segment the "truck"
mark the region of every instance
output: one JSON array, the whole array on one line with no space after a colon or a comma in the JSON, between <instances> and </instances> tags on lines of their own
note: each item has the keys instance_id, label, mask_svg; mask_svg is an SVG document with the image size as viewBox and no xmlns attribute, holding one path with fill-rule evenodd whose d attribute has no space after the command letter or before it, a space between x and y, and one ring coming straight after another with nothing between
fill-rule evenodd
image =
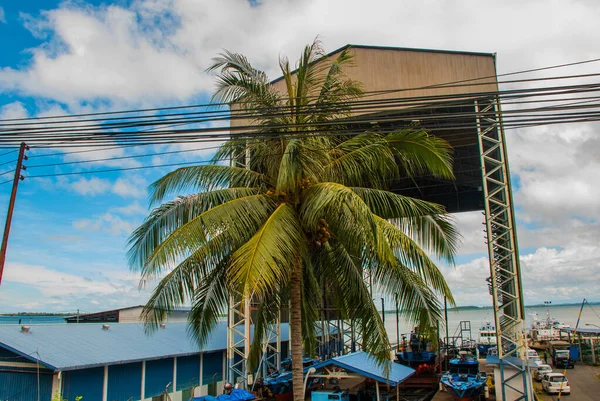
<instances>
[{"instance_id":1,"label":"truck","mask_svg":"<svg viewBox=\"0 0 600 401\"><path fill-rule=\"evenodd\" d=\"M578 349L566 341L555 340L549 342L549 351L552 361L553 365L557 368L574 368L578 354Z\"/></svg>"}]
</instances>

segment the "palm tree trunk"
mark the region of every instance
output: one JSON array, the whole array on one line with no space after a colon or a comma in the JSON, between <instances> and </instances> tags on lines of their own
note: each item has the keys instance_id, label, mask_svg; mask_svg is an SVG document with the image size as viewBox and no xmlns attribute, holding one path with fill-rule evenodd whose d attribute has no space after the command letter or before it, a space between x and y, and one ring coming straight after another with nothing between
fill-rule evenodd
<instances>
[{"instance_id":1,"label":"palm tree trunk","mask_svg":"<svg viewBox=\"0 0 600 401\"><path fill-rule=\"evenodd\" d=\"M303 401L304 389L303 364L302 329L302 311L301 307L302 279L302 262L298 261L294 266L291 276L291 285L290 328L291 332L290 337L290 341L292 361L293 397L294 401Z\"/></svg>"}]
</instances>

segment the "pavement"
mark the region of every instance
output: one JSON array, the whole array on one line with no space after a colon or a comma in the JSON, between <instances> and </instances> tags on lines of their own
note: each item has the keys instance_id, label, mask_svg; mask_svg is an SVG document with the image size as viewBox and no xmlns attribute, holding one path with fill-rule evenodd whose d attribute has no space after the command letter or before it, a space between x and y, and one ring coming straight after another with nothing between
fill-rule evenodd
<instances>
[{"instance_id":1,"label":"pavement","mask_svg":"<svg viewBox=\"0 0 600 401\"><path fill-rule=\"evenodd\" d=\"M600 400L600 378L596 375L600 375L600 367L581 364L577 364L574 369L567 369L567 376L571 390L571 395L562 395L560 399L567 401L596 401ZM541 383L535 381L535 386L537 390L538 399L541 401L554 401L558 399L558 395L549 395L541 390ZM554 368L555 372L562 372L565 370Z\"/></svg>"}]
</instances>

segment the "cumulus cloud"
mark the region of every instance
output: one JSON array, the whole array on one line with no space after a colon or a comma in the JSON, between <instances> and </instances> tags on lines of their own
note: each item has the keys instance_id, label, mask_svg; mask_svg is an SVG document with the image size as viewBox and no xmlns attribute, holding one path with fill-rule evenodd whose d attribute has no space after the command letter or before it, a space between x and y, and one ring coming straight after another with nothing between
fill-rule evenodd
<instances>
[{"instance_id":1,"label":"cumulus cloud","mask_svg":"<svg viewBox=\"0 0 600 401\"><path fill-rule=\"evenodd\" d=\"M139 202L136 201L128 205L121 207L115 207L110 209L110 211L124 215L144 215L148 213L148 209L144 207L141 206Z\"/></svg>"},{"instance_id":2,"label":"cumulus cloud","mask_svg":"<svg viewBox=\"0 0 600 401\"><path fill-rule=\"evenodd\" d=\"M22 102L17 101L10 103L6 104L0 107L0 119L19 119L28 117L28 113Z\"/></svg>"},{"instance_id":3,"label":"cumulus cloud","mask_svg":"<svg viewBox=\"0 0 600 401\"><path fill-rule=\"evenodd\" d=\"M100 304L108 309L113 306L127 306L144 302L148 295L146 291L138 291L138 277L125 271L121 273L112 273L110 277L92 272L75 274L63 272L43 265L34 265L9 261L4 272L3 283L4 290L13 296L9 307L13 311L24 310L50 310L60 311L73 310L80 307L85 311L85 304L91 304L90 309L97 309ZM25 288L35 289L26 300L18 297L16 299L13 295ZM102 300L101 304L98 299Z\"/></svg>"},{"instance_id":4,"label":"cumulus cloud","mask_svg":"<svg viewBox=\"0 0 600 401\"><path fill-rule=\"evenodd\" d=\"M3 8L4 7L0 7L0 23L5 23L7 22L5 16L5 12Z\"/></svg>"},{"instance_id":5,"label":"cumulus cloud","mask_svg":"<svg viewBox=\"0 0 600 401\"><path fill-rule=\"evenodd\" d=\"M107 180L94 177L88 179L84 178L80 178L70 183L69 187L75 192L82 195L95 195L104 193L111 188L111 183Z\"/></svg>"},{"instance_id":6,"label":"cumulus cloud","mask_svg":"<svg viewBox=\"0 0 600 401\"><path fill-rule=\"evenodd\" d=\"M319 33L330 49L351 43L499 52L499 66L517 68L523 65L549 64L564 57L566 49L573 55L585 57L596 41L586 28L594 25L598 4L577 2L548 5L542 0L519 4L519 14L508 3L484 3L473 1L450 5L442 1L431 1L409 4L377 0L367 9L362 2L342 0L297 2L290 0L266 0L254 7L246 0L225 0L213 3L203 3L187 0L139 0L126 7L116 5L93 7L70 2L36 16L24 18L27 27L38 37L48 36L48 43L31 50L33 58L26 68L4 67L0 73L0 86L7 90L56 99L69 104L98 99L128 103L157 103L174 100L181 101L213 90L212 78L204 72L215 55L225 49L244 52L256 65L277 76L277 54L295 55ZM493 15L500 20L511 19L513 29L494 35L471 35L476 31L488 31L488 22L480 15Z\"/></svg>"},{"instance_id":7,"label":"cumulus cloud","mask_svg":"<svg viewBox=\"0 0 600 401\"><path fill-rule=\"evenodd\" d=\"M78 230L87 232L90 231L95 232L99 231L108 233L114 236L124 235L128 235L132 233L136 227L136 224L132 222L124 220L120 217L111 213L104 213L106 214L89 219L81 219L73 221L73 227Z\"/></svg>"},{"instance_id":8,"label":"cumulus cloud","mask_svg":"<svg viewBox=\"0 0 600 401\"><path fill-rule=\"evenodd\" d=\"M22 22L43 44L30 50L31 62L0 66L0 91L36 96L36 104L43 104L41 98L64 103L64 107L49 104L44 112L64 113L70 111L115 109L127 105L164 105L204 97L214 89L213 79L203 71L223 48L246 54L251 62L274 77L278 76L277 55L284 54L294 60L304 45L320 34L327 49L331 50L349 43L496 52L499 73L592 58L600 35L593 28L600 3L577 1L548 3L542 0L523 3L514 1L490 3L471 0L452 4L437 0L411 3L374 0L367 9L359 0L312 0L301 2L290 0L265 0L253 8L246 0L227 0L205 3L189 0L135 0L127 5L93 6L65 1L59 8L36 15L22 15ZM531 128L507 131L511 169L515 179L515 199L518 211L520 247L524 250L523 261L527 302L540 302L553 287L539 279L548 268L555 275L572 266L582 266L577 271L597 285L590 273L600 270L593 260L594 240L600 233L599 190L595 184L600 173L598 127L585 125ZM460 304L485 303L490 300L484 279L490 274L486 256L444 271ZM144 197L146 183L126 175L114 182L101 178L94 187L90 179L60 181L76 193L88 196L113 193L129 198ZM121 217L145 214L136 202L93 218L75 221L74 228L123 235L135 227ZM486 252L481 212L457 214L457 223L464 237L460 253L472 257ZM162 164L178 159L193 160L206 158L211 153L197 145L177 144L155 150L195 150L177 155L157 156L143 163ZM64 156L67 161L128 156L142 150L115 148ZM1 107L0 116L27 116L24 105L17 102ZM481 15L494 15L496 20L511 20L511 30L489 31L489 21ZM588 286L575 280L568 283L574 289L560 289L560 297L578 297ZM119 159L89 165L137 166L140 159ZM597 65L577 66L577 73L596 72ZM539 77L556 74L557 70L534 74Z\"/></svg>"},{"instance_id":9,"label":"cumulus cloud","mask_svg":"<svg viewBox=\"0 0 600 401\"><path fill-rule=\"evenodd\" d=\"M146 196L146 181L141 177L137 176L133 176L129 178L121 178L117 179L112 187L112 192L123 197L127 197L142 198Z\"/></svg>"}]
</instances>

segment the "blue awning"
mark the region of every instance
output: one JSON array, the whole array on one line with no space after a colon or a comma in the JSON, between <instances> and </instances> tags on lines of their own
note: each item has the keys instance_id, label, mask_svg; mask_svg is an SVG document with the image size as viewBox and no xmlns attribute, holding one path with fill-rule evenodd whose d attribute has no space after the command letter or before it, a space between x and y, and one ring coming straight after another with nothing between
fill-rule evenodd
<instances>
[{"instance_id":1,"label":"blue awning","mask_svg":"<svg viewBox=\"0 0 600 401\"><path fill-rule=\"evenodd\" d=\"M344 369L389 385L394 386L399 384L415 373L415 370L406 366L388 361L386 363L389 370L389 377L384 376L384 365L379 364L372 355L361 351L336 357L319 363L310 367L317 369L332 365L334 365Z\"/></svg>"}]
</instances>

